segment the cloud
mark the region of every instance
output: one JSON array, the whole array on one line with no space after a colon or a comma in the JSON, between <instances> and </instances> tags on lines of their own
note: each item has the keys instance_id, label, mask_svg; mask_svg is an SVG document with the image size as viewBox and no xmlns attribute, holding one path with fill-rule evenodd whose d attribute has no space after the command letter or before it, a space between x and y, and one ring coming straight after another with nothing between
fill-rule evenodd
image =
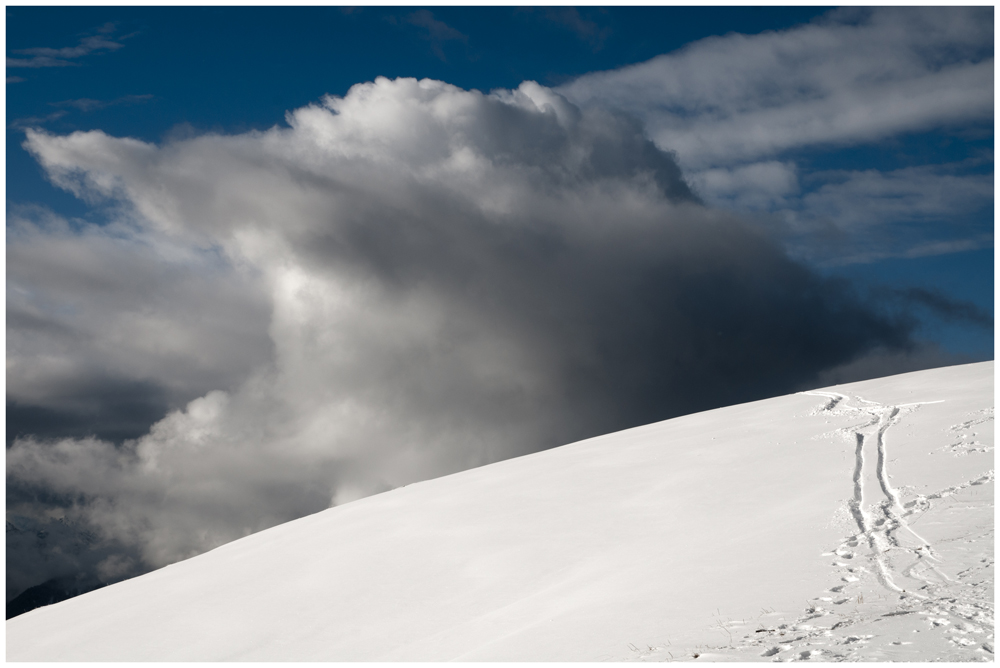
<instances>
[{"instance_id":1,"label":"cloud","mask_svg":"<svg viewBox=\"0 0 1000 668\"><path fill-rule=\"evenodd\" d=\"M821 265L839 265L873 261L891 257L916 257L956 252L991 245L993 236L983 222L990 221L994 195L992 174L967 173L953 164L911 167L889 171L865 170L847 170L813 173L807 181L822 183L780 212L794 235L800 238L791 244L797 254ZM825 244L816 243L816 237L836 229L836 236L828 236Z\"/></svg>"},{"instance_id":2,"label":"cloud","mask_svg":"<svg viewBox=\"0 0 1000 668\"><path fill-rule=\"evenodd\" d=\"M803 206L814 216L823 216L837 220L839 225L852 228L876 227L886 220L913 223L936 220L975 212L993 206L993 174L957 174L947 165L928 165L888 171L860 170L815 173L812 178L824 184L803 197Z\"/></svg>"},{"instance_id":3,"label":"cloud","mask_svg":"<svg viewBox=\"0 0 1000 668\"><path fill-rule=\"evenodd\" d=\"M582 16L576 7L554 7L546 9L546 17L553 22L565 26L577 35L579 39L589 44L595 51L599 51L610 33L610 29L600 27L597 23Z\"/></svg>"},{"instance_id":4,"label":"cloud","mask_svg":"<svg viewBox=\"0 0 1000 668\"><path fill-rule=\"evenodd\" d=\"M776 161L765 161L729 168L714 168L692 173L688 177L696 191L710 204L734 210L753 211L771 211L789 205L790 200L800 193L796 164Z\"/></svg>"},{"instance_id":5,"label":"cloud","mask_svg":"<svg viewBox=\"0 0 1000 668\"><path fill-rule=\"evenodd\" d=\"M994 316L971 302L952 299L937 290L915 287L910 287L905 289L897 289L893 291L896 297L904 301L919 305L932 311L938 316L950 322L961 321L992 330L994 326Z\"/></svg>"},{"instance_id":6,"label":"cloud","mask_svg":"<svg viewBox=\"0 0 1000 668\"><path fill-rule=\"evenodd\" d=\"M991 243L993 177L983 173L983 155L952 164L922 164L893 169L816 169L826 161L850 167L853 157L844 148L868 143L899 161L901 151L890 143L903 134L944 130L953 134L986 128L993 118L993 17L989 8L967 7L867 8L834 9L811 23L780 31L710 37L642 63L610 71L587 74L557 90L576 104L622 110L641 118L645 131L661 149L673 151L694 189L709 205L752 216L759 227L782 241L793 256L823 267L958 251Z\"/></svg>"},{"instance_id":7,"label":"cloud","mask_svg":"<svg viewBox=\"0 0 1000 668\"><path fill-rule=\"evenodd\" d=\"M83 98L50 103L51 106L71 107L83 112L88 112L105 108L112 106L137 104L146 102L152 99L154 95L148 94L141 95L128 95L117 98L113 100L96 100L87 98Z\"/></svg>"},{"instance_id":8,"label":"cloud","mask_svg":"<svg viewBox=\"0 0 1000 668\"><path fill-rule=\"evenodd\" d=\"M58 518L40 522L31 518L8 513L6 527L6 548L7 604L24 589L23 583L29 582L41 584L46 583L54 589L74 594L84 593L98 587L102 584L119 580L123 574L135 569L136 559L128 555L128 547L101 540L85 526ZM29 602L23 607L30 609L37 606Z\"/></svg>"},{"instance_id":9,"label":"cloud","mask_svg":"<svg viewBox=\"0 0 1000 668\"><path fill-rule=\"evenodd\" d=\"M994 247L994 236L990 234L981 234L974 237L954 240L925 242L892 251L877 250L873 251L857 251L853 253L835 255L829 259L819 261L819 265L825 267L832 267L856 264L867 264L887 259L903 258L910 259L957 253Z\"/></svg>"},{"instance_id":10,"label":"cloud","mask_svg":"<svg viewBox=\"0 0 1000 668\"><path fill-rule=\"evenodd\" d=\"M257 530L377 491L687 412L784 393L876 349L899 352L910 348L909 325L859 301L847 285L812 274L736 215L704 207L687 185L673 157L652 145L636 121L611 111L578 108L556 93L531 82L487 95L428 80L381 78L288 114L289 127L229 136L212 134L180 138L157 145L92 131L60 136L29 129L25 145L56 184L111 212L109 225L25 220L8 235L8 390L19 402L76 401L101 370L124 382L148 382L177 398L201 392L134 440L21 436L7 451L9 511L89 528L100 546L119 545L132 572L169 563Z\"/></svg>"},{"instance_id":11,"label":"cloud","mask_svg":"<svg viewBox=\"0 0 1000 668\"><path fill-rule=\"evenodd\" d=\"M426 9L421 9L409 14L406 18L407 22L426 30L424 37L432 43L432 49L437 57L443 61L446 60L442 46L445 42L454 40L468 43L468 36L453 28L442 21L435 19L432 12Z\"/></svg>"},{"instance_id":12,"label":"cloud","mask_svg":"<svg viewBox=\"0 0 1000 668\"><path fill-rule=\"evenodd\" d=\"M111 100L99 100L83 98L50 103L50 106L63 107L58 110L44 116L32 116L13 119L9 124L9 128L21 130L39 127L46 124L64 117L68 114L67 107L86 113L106 108L111 106L141 104L153 99L154 95L148 94L142 95L129 95Z\"/></svg>"},{"instance_id":13,"label":"cloud","mask_svg":"<svg viewBox=\"0 0 1000 668\"><path fill-rule=\"evenodd\" d=\"M9 123L8 127L12 129L24 130L33 127L37 127L66 116L68 112L64 110L59 110L43 116L33 116L14 119Z\"/></svg>"},{"instance_id":14,"label":"cloud","mask_svg":"<svg viewBox=\"0 0 1000 668\"><path fill-rule=\"evenodd\" d=\"M915 345L907 350L890 350L878 348L848 363L834 367L821 373L813 384L805 384L797 388L801 391L858 381L884 377L926 369L980 361L969 357L947 353L936 346L924 343Z\"/></svg>"},{"instance_id":15,"label":"cloud","mask_svg":"<svg viewBox=\"0 0 1000 668\"><path fill-rule=\"evenodd\" d=\"M83 37L76 46L59 48L41 47L11 50L16 54L30 56L30 58L13 58L8 56L6 60L6 68L37 68L75 66L80 65L76 60L93 53L115 51L123 46L121 42L112 40L108 37L115 31L115 24L109 23L97 29L96 34Z\"/></svg>"},{"instance_id":16,"label":"cloud","mask_svg":"<svg viewBox=\"0 0 1000 668\"><path fill-rule=\"evenodd\" d=\"M785 242L792 255L822 266L871 262L892 257L914 257L957 252L992 245L992 234L983 231L993 205L993 175L976 172L982 166L977 159L960 163L916 166L893 170L829 170L803 174L794 162L769 161L697 171L687 174L693 188L710 205L732 211L757 214L757 224Z\"/></svg>"},{"instance_id":17,"label":"cloud","mask_svg":"<svg viewBox=\"0 0 1000 668\"><path fill-rule=\"evenodd\" d=\"M221 259L215 249L183 246L119 220L101 226L67 221L39 208L14 208L7 213L7 440L21 433L46 437L96 434L113 441L142 436L153 421L212 389L233 387L270 355L271 345L266 330L270 312L253 271L236 269Z\"/></svg>"},{"instance_id":18,"label":"cloud","mask_svg":"<svg viewBox=\"0 0 1000 668\"><path fill-rule=\"evenodd\" d=\"M577 104L624 108L640 117L652 138L661 147L675 151L684 168L697 169L761 160L798 147L867 142L904 132L911 132L968 122L992 122L993 112L993 16L989 7L891 8L837 10L814 22L783 31L766 31L757 35L732 34L707 38L649 61L616 70L585 75L558 90Z\"/></svg>"}]
</instances>

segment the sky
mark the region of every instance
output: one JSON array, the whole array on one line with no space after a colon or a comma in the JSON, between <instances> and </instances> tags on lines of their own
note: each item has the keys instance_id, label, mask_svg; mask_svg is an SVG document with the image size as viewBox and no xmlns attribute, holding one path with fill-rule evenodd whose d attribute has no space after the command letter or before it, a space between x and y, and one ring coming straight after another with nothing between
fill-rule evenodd
<instances>
[{"instance_id":1,"label":"sky","mask_svg":"<svg viewBox=\"0 0 1000 668\"><path fill-rule=\"evenodd\" d=\"M459 8L7 7L7 515L47 537L8 547L8 599L45 581L110 582L176 561L263 528L400 485L674 416L824 385L993 357L993 17L991 8Z\"/></svg>"}]
</instances>

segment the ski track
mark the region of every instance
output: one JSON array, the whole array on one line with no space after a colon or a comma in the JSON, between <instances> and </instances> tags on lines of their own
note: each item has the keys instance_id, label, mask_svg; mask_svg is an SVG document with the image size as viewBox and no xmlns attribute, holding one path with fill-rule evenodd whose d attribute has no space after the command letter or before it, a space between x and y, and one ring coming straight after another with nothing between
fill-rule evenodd
<instances>
[{"instance_id":1,"label":"ski track","mask_svg":"<svg viewBox=\"0 0 1000 668\"><path fill-rule=\"evenodd\" d=\"M904 504L890 482L887 433L908 414L934 401L889 405L835 392L817 391L801 393L825 398L827 402L813 414L856 415L864 419L859 425L835 431L855 442L855 461L852 475L853 493L847 505L858 531L830 553L840 581L814 599L793 622L768 625L768 620L786 619L781 613L763 608L756 620L717 619L713 626L729 641L726 645L697 647L687 652L670 646L628 645L631 655L625 660L654 661L731 659L785 661L819 660L824 661L902 660L993 661L994 653L993 555L949 578L938 566L943 560L931 544L911 527L906 518L932 510L934 500L945 499L966 488L994 482L994 471L928 495L921 494ZM882 498L870 501L864 496L865 451L875 455L875 475ZM977 412L978 417L949 428L951 432L962 432L993 419L993 408ZM856 588L872 575L884 592L866 600L863 592L848 595L847 590ZM904 589L896 583L897 577L920 583L920 592ZM904 616L913 621L904 627L888 627L886 622ZM913 560L897 572L892 565L906 555ZM982 445L965 436L959 442L962 446ZM976 537L992 539L992 525ZM954 444L949 448L957 455L968 454L969 449L958 451ZM906 649L919 640L926 649ZM861 546L868 546L868 555L861 554ZM900 539L901 530L909 536L906 541Z\"/></svg>"},{"instance_id":2,"label":"ski track","mask_svg":"<svg viewBox=\"0 0 1000 668\"><path fill-rule=\"evenodd\" d=\"M850 429L855 441L855 467L853 475L854 495L850 503L851 513L858 527L859 533L840 547L835 553L842 558L853 559L859 542L864 540L870 547L878 581L885 588L892 592L924 599L925 595L906 591L896 584L885 553L890 549L900 548L912 551L918 563L926 558L937 559L930 544L909 527L898 494L889 481L886 432L901 420L901 408L914 409L926 402L896 406L886 406L858 397L852 398L838 393L822 392L806 392L807 395L826 397L831 400L821 411L826 413L849 414L858 413L868 418L866 422ZM864 507L863 484L866 444L873 442L876 455L875 474L884 497L877 506L881 516L874 520ZM895 534L900 528L906 529L920 544L915 549L905 548ZM848 575L841 579L849 583L860 578Z\"/></svg>"}]
</instances>

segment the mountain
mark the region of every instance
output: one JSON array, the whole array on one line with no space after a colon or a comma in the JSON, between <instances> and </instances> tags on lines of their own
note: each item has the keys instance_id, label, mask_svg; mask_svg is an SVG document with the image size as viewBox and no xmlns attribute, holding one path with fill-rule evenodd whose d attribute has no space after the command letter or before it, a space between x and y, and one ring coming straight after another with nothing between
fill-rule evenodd
<instances>
[{"instance_id":1,"label":"mountain","mask_svg":"<svg viewBox=\"0 0 1000 668\"><path fill-rule=\"evenodd\" d=\"M7 660L589 660L993 660L993 362L924 371L817 390L699 413L600 437L397 489L337 507L258 533L172 566L7 620Z\"/></svg>"}]
</instances>

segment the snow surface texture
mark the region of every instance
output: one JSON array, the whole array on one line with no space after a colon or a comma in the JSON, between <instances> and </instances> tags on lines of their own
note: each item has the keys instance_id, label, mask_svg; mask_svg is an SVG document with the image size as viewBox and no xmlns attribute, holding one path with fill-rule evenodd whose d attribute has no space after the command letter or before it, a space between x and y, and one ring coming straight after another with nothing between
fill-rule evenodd
<instances>
[{"instance_id":1,"label":"snow surface texture","mask_svg":"<svg viewBox=\"0 0 1000 668\"><path fill-rule=\"evenodd\" d=\"M7 660L909 660L993 660L993 362L904 374L704 412L588 440L386 492L266 530L163 569L7 621Z\"/></svg>"}]
</instances>

